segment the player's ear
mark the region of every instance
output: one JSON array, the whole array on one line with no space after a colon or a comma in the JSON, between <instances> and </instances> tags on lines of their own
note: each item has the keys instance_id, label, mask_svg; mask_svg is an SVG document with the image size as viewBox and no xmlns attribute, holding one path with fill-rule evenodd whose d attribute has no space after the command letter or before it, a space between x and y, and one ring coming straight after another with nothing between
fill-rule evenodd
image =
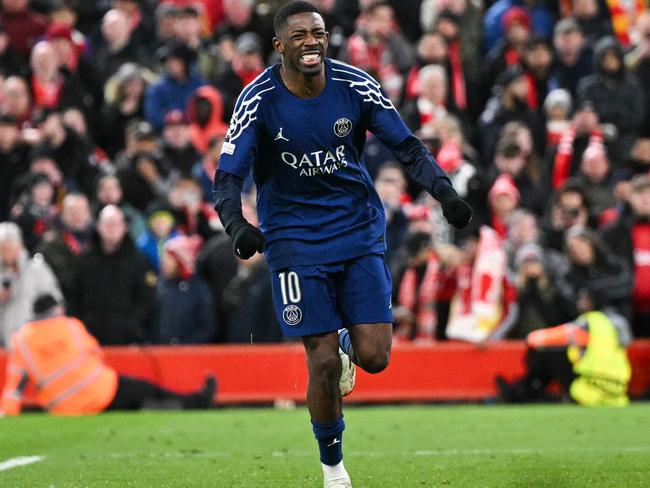
<instances>
[{"instance_id":1,"label":"player's ear","mask_svg":"<svg viewBox=\"0 0 650 488\"><path fill-rule=\"evenodd\" d=\"M284 54L284 45L280 38L276 37L274 37L272 42L273 44L274 49L280 54Z\"/></svg>"}]
</instances>

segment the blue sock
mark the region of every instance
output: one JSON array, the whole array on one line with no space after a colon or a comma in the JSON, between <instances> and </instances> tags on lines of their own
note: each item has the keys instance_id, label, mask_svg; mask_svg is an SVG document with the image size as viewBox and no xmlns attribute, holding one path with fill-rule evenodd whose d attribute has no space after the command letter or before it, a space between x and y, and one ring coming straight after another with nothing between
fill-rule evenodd
<instances>
[{"instance_id":1,"label":"blue sock","mask_svg":"<svg viewBox=\"0 0 650 488\"><path fill-rule=\"evenodd\" d=\"M339 346L343 351L345 353L349 356L351 355L350 350L352 345L350 335L348 329L343 329L338 336Z\"/></svg>"},{"instance_id":2,"label":"blue sock","mask_svg":"<svg viewBox=\"0 0 650 488\"><path fill-rule=\"evenodd\" d=\"M313 431L319 445L320 455L320 459L322 463L330 466L334 466L341 462L343 457L342 450L342 434L345 427L343 416L339 417L341 418L331 422L321 423L312 420Z\"/></svg>"}]
</instances>

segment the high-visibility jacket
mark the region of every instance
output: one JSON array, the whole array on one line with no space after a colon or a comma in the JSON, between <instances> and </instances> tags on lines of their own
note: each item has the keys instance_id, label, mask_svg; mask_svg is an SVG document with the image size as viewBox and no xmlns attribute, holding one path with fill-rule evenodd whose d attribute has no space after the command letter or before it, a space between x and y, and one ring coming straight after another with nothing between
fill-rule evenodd
<instances>
[{"instance_id":1,"label":"high-visibility jacket","mask_svg":"<svg viewBox=\"0 0 650 488\"><path fill-rule=\"evenodd\" d=\"M32 382L36 387L38 404L50 413L62 415L78 415L99 413L109 405L115 396L118 380L117 373L103 363L103 354L97 340L87 332L82 323L73 317L58 316L24 324L12 337L12 345L7 365L6 379L0 404L0 408L6 415L15 415L20 413L24 389L28 382Z\"/></svg>"},{"instance_id":2,"label":"high-visibility jacket","mask_svg":"<svg viewBox=\"0 0 650 488\"><path fill-rule=\"evenodd\" d=\"M580 404L588 406L602 405L615 406L624 406L628 404L627 388L631 375L631 367L624 347L620 345L618 333L608 316L601 312L593 311L580 316L588 323L589 341L583 354L574 363L574 371L578 376L571 385L570 392L573 399Z\"/></svg>"}]
</instances>

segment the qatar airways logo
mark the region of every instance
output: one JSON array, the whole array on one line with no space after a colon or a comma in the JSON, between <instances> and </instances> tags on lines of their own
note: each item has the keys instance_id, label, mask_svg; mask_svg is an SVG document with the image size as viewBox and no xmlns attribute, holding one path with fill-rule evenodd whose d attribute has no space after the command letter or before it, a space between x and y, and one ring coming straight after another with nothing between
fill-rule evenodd
<instances>
[{"instance_id":1,"label":"qatar airways logo","mask_svg":"<svg viewBox=\"0 0 650 488\"><path fill-rule=\"evenodd\" d=\"M284 163L295 169L300 171L300 176L314 176L331 174L340 169L348 166L344 151L344 145L336 147L334 152L327 150L321 150L299 155L289 152L282 152L281 157Z\"/></svg>"}]
</instances>

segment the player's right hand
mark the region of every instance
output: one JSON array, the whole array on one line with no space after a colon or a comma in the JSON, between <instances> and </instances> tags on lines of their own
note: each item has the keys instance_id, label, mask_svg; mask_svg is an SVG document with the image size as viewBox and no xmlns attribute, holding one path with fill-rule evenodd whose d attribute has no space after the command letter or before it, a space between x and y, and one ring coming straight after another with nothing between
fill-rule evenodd
<instances>
[{"instance_id":1,"label":"player's right hand","mask_svg":"<svg viewBox=\"0 0 650 488\"><path fill-rule=\"evenodd\" d=\"M236 255L243 259L248 259L253 256L256 252L263 252L265 241L263 234L258 228L243 220L234 227L231 231L231 237L233 245L233 250Z\"/></svg>"}]
</instances>

